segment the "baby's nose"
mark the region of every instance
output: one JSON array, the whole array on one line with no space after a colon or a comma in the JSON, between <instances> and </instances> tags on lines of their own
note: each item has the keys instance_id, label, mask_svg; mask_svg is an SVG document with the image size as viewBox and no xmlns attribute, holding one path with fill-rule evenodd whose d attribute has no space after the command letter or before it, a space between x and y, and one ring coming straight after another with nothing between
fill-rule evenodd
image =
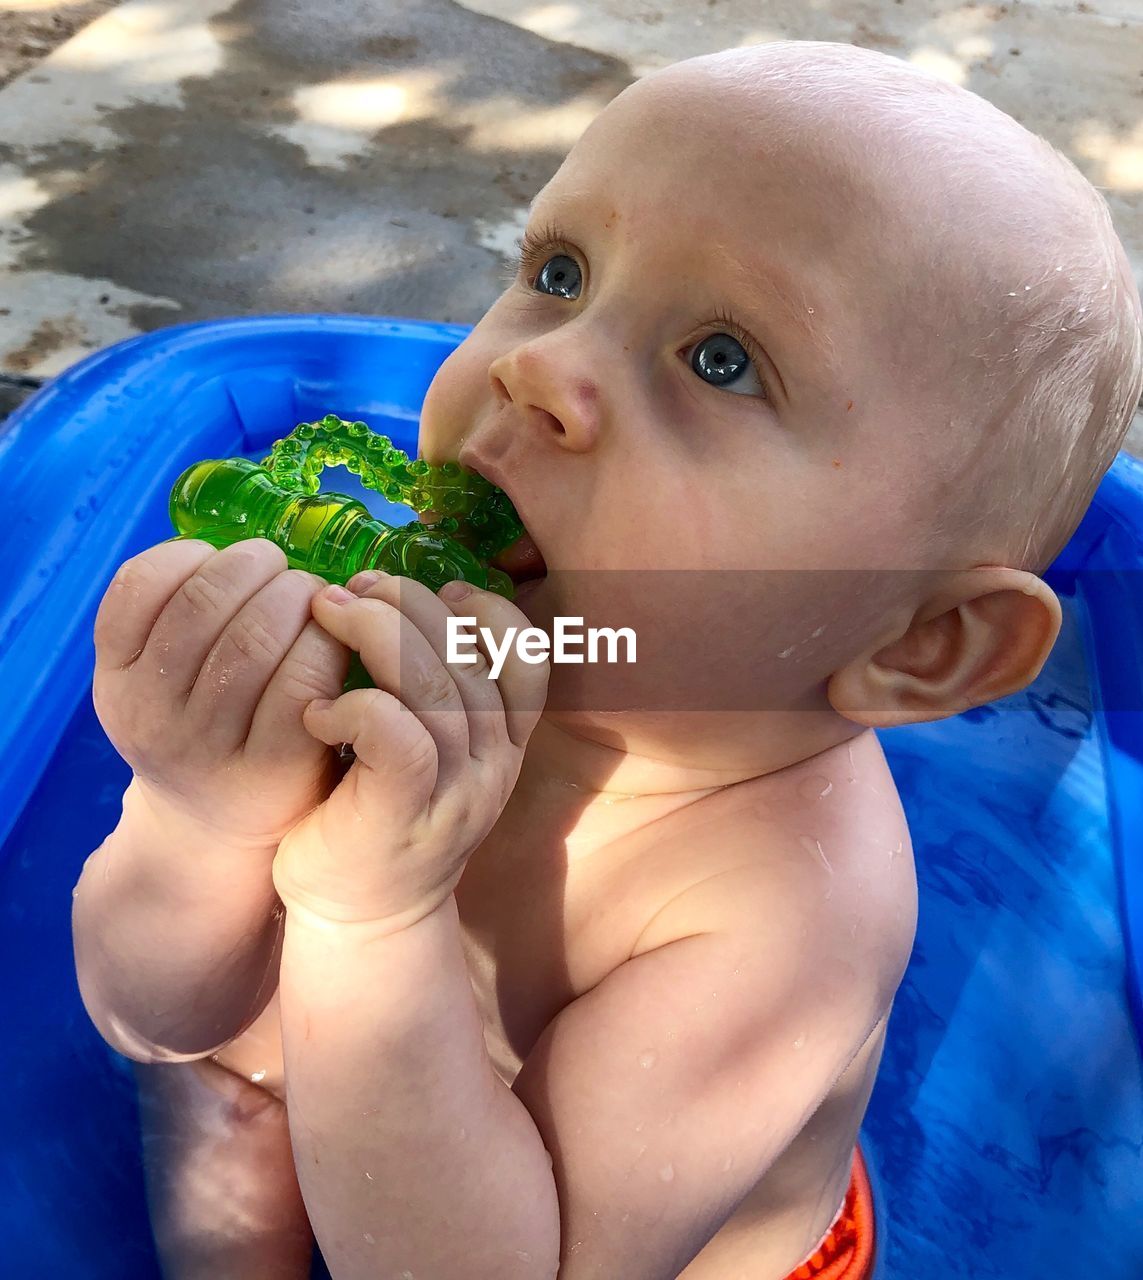
<instances>
[{"instance_id":1,"label":"baby's nose","mask_svg":"<svg viewBox=\"0 0 1143 1280\"><path fill-rule=\"evenodd\" d=\"M593 448L600 434L601 400L598 384L590 378L564 376L536 349L521 348L500 358L490 366L490 378L494 392L504 403L513 402L526 424L553 437L560 446L575 452L584 452Z\"/></svg>"}]
</instances>

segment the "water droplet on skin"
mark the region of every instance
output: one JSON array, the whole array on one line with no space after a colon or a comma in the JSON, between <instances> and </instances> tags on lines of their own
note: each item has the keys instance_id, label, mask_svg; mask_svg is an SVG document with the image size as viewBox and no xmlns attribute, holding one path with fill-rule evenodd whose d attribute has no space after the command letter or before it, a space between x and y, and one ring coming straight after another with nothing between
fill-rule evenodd
<instances>
[{"instance_id":1,"label":"water droplet on skin","mask_svg":"<svg viewBox=\"0 0 1143 1280\"><path fill-rule=\"evenodd\" d=\"M638 1060L639 1065L645 1069L649 1069L653 1067L657 1060L657 1054L652 1048L644 1051L639 1055Z\"/></svg>"},{"instance_id":2,"label":"water droplet on skin","mask_svg":"<svg viewBox=\"0 0 1143 1280\"><path fill-rule=\"evenodd\" d=\"M638 1133L642 1131L644 1127L644 1122L640 1122L634 1126L634 1132Z\"/></svg>"},{"instance_id":3,"label":"water droplet on skin","mask_svg":"<svg viewBox=\"0 0 1143 1280\"><path fill-rule=\"evenodd\" d=\"M828 871L832 876L832 868L826 856L819 840L806 834L798 835L799 844L809 853L818 855Z\"/></svg>"},{"instance_id":4,"label":"water droplet on skin","mask_svg":"<svg viewBox=\"0 0 1143 1280\"><path fill-rule=\"evenodd\" d=\"M161 666L158 670L159 675L165 675L165 667Z\"/></svg>"},{"instance_id":5,"label":"water droplet on skin","mask_svg":"<svg viewBox=\"0 0 1143 1280\"><path fill-rule=\"evenodd\" d=\"M532 1259L532 1255L526 1251L516 1250L515 1255L518 1259L524 1262L530 1262Z\"/></svg>"},{"instance_id":6,"label":"water droplet on skin","mask_svg":"<svg viewBox=\"0 0 1143 1280\"><path fill-rule=\"evenodd\" d=\"M375 1238L370 1232L366 1232L362 1235L365 1242L371 1245L375 1244Z\"/></svg>"},{"instance_id":7,"label":"water droplet on skin","mask_svg":"<svg viewBox=\"0 0 1143 1280\"><path fill-rule=\"evenodd\" d=\"M669 1182L673 1180L674 1176L673 1164L669 1163L659 1169L659 1176L662 1181Z\"/></svg>"},{"instance_id":8,"label":"water droplet on skin","mask_svg":"<svg viewBox=\"0 0 1143 1280\"><path fill-rule=\"evenodd\" d=\"M265 1077L267 1073L265 1068L252 1073L250 1077L252 1083L260 1083Z\"/></svg>"},{"instance_id":9,"label":"water droplet on skin","mask_svg":"<svg viewBox=\"0 0 1143 1280\"><path fill-rule=\"evenodd\" d=\"M373 1175L369 1171L364 1171L363 1175L365 1179L370 1182L374 1181Z\"/></svg>"},{"instance_id":10,"label":"water droplet on skin","mask_svg":"<svg viewBox=\"0 0 1143 1280\"><path fill-rule=\"evenodd\" d=\"M856 770L853 757L853 751L852 744L847 744L847 750L851 774L846 781L851 783L856 780Z\"/></svg>"},{"instance_id":11,"label":"water droplet on skin","mask_svg":"<svg viewBox=\"0 0 1143 1280\"><path fill-rule=\"evenodd\" d=\"M824 625L820 626L811 633L811 639L816 638L824 633L825 629L826 629Z\"/></svg>"},{"instance_id":12,"label":"water droplet on skin","mask_svg":"<svg viewBox=\"0 0 1143 1280\"><path fill-rule=\"evenodd\" d=\"M792 645L775 656L780 659L784 659L790 656L794 651L797 646L796 645Z\"/></svg>"},{"instance_id":13,"label":"water droplet on skin","mask_svg":"<svg viewBox=\"0 0 1143 1280\"><path fill-rule=\"evenodd\" d=\"M723 1162L722 1171L727 1172L731 1170L734 1164L734 1156L730 1156Z\"/></svg>"},{"instance_id":14,"label":"water droplet on skin","mask_svg":"<svg viewBox=\"0 0 1143 1280\"><path fill-rule=\"evenodd\" d=\"M803 780L798 787L798 794L805 799L815 800L823 798L831 793L833 788L833 782L823 775L815 774Z\"/></svg>"},{"instance_id":15,"label":"water droplet on skin","mask_svg":"<svg viewBox=\"0 0 1143 1280\"><path fill-rule=\"evenodd\" d=\"M793 1043L793 1048L796 1050L800 1050L805 1046L806 1040L806 1036L803 1032Z\"/></svg>"}]
</instances>

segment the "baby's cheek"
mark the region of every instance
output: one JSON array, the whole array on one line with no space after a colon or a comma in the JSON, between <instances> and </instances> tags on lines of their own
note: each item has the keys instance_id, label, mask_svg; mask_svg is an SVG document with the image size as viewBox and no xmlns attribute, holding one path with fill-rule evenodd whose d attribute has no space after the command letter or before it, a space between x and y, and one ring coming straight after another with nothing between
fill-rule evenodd
<instances>
[{"instance_id":1,"label":"baby's cheek","mask_svg":"<svg viewBox=\"0 0 1143 1280\"><path fill-rule=\"evenodd\" d=\"M441 364L426 393L421 413L419 432L419 448L421 455L432 463L455 458L460 445L475 421L480 402L481 391L487 384L487 360L471 339L467 339Z\"/></svg>"},{"instance_id":2,"label":"baby's cheek","mask_svg":"<svg viewBox=\"0 0 1143 1280\"><path fill-rule=\"evenodd\" d=\"M418 450L421 456L434 464L455 457L461 432L453 406L457 399L451 388L449 375L443 366L428 389L421 411L418 435Z\"/></svg>"}]
</instances>

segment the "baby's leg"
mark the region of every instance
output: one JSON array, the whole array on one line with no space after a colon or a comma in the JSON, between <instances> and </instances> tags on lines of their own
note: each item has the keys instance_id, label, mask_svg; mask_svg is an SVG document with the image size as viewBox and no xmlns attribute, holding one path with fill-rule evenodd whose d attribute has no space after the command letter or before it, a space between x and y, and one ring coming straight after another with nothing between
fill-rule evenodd
<instances>
[{"instance_id":1,"label":"baby's leg","mask_svg":"<svg viewBox=\"0 0 1143 1280\"><path fill-rule=\"evenodd\" d=\"M152 1224L165 1280L306 1280L310 1274L313 1239L295 1174L284 1102L210 1060L183 1064L137 1065L145 1169Z\"/></svg>"}]
</instances>

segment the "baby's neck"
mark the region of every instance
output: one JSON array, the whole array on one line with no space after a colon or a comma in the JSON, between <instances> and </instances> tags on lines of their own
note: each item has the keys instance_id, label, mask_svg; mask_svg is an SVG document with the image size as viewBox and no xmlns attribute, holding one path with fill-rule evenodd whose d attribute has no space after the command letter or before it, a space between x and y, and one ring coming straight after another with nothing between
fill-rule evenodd
<instances>
[{"instance_id":1,"label":"baby's neck","mask_svg":"<svg viewBox=\"0 0 1143 1280\"><path fill-rule=\"evenodd\" d=\"M805 774L820 774L831 781L854 780L861 765L880 750L872 730L850 725L851 734L807 754L805 740L797 740L803 754L771 768L749 766L745 755L733 769L725 751L714 753L714 760L696 751L692 758L671 752L669 758L628 750L613 730L600 734L544 716L530 739L518 784L501 821L502 841L489 841L486 857L495 858L499 847L516 852L525 844L534 858L538 831L552 836L551 854L564 866L596 864L598 858L640 831L716 794L738 789L744 803L762 802L762 810L805 787ZM795 743L789 735L784 741L788 755ZM776 750L767 758L779 760Z\"/></svg>"},{"instance_id":2,"label":"baby's neck","mask_svg":"<svg viewBox=\"0 0 1143 1280\"><path fill-rule=\"evenodd\" d=\"M732 714L676 713L655 730L646 719L636 725L629 719L578 721L547 715L542 717L529 743L524 770L530 777L577 793L585 805L597 798L606 803L654 797L686 803L709 792L791 770L871 731L839 718L803 712L762 721L758 717Z\"/></svg>"}]
</instances>

